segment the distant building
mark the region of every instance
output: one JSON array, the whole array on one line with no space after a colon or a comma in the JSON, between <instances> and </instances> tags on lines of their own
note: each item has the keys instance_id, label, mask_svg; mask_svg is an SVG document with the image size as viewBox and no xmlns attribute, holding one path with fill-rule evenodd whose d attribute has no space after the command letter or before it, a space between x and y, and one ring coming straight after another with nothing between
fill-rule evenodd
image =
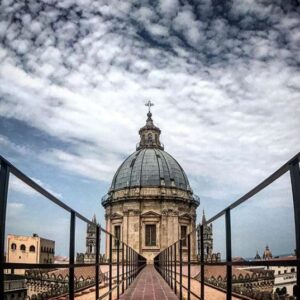
<instances>
[{"instance_id":1,"label":"distant building","mask_svg":"<svg viewBox=\"0 0 300 300\"><path fill-rule=\"evenodd\" d=\"M76 262L79 263L95 263L96 261L96 227L97 223L96 216L94 215L92 220L93 224L88 224L87 226L86 241L86 249L85 253L77 253L76 258ZM103 261L104 259L104 255L99 254L99 261Z\"/></svg>"},{"instance_id":2,"label":"distant building","mask_svg":"<svg viewBox=\"0 0 300 300\"><path fill-rule=\"evenodd\" d=\"M296 296L297 272L297 267L295 266L270 266L265 268L274 271L275 280L274 283L273 292L278 294L279 295L283 295ZM272 259L273 261L280 260L293 260L297 257L293 256L287 256L283 257L278 257Z\"/></svg>"},{"instance_id":3,"label":"distant building","mask_svg":"<svg viewBox=\"0 0 300 300\"><path fill-rule=\"evenodd\" d=\"M254 260L260 260L261 258L257 250L255 257L254 256Z\"/></svg>"},{"instance_id":4,"label":"distant building","mask_svg":"<svg viewBox=\"0 0 300 300\"><path fill-rule=\"evenodd\" d=\"M25 236L8 234L7 241L7 262L12 263L31 263L40 264L38 263L49 264L54 263L55 242L38 236L37 234L33 234L33 236ZM11 272L17 274L22 274L26 273L24 269L16 269Z\"/></svg>"},{"instance_id":5,"label":"distant building","mask_svg":"<svg viewBox=\"0 0 300 300\"><path fill-rule=\"evenodd\" d=\"M297 272L297 266L265 266L263 269L273 271L274 275L273 293L275 293L283 298L285 296L296 296L296 286L297 282L296 278ZM261 258L257 250L254 260L273 260L271 261L282 260L294 260L296 257L292 255L288 256L283 256L274 258L270 249L268 245L267 245L263 253L262 259Z\"/></svg>"},{"instance_id":6,"label":"distant building","mask_svg":"<svg viewBox=\"0 0 300 300\"><path fill-rule=\"evenodd\" d=\"M257 269L245 269L234 266L232 268L232 288L234 293L242 295L247 296L251 299L271 299L269 298L253 298L257 296L262 297L262 294L271 294L273 289L274 281L274 272L271 270L264 270L263 268ZM215 287L222 290L226 291L227 285L227 278L226 267L222 266L214 265L206 265L204 271L204 275L205 283L209 286ZM201 279L201 270L195 278L200 281Z\"/></svg>"},{"instance_id":7,"label":"distant building","mask_svg":"<svg viewBox=\"0 0 300 300\"><path fill-rule=\"evenodd\" d=\"M4 300L21 300L26 299L27 293L27 288L25 282L25 277L19 275L9 274L5 274L4 277Z\"/></svg>"},{"instance_id":8,"label":"distant building","mask_svg":"<svg viewBox=\"0 0 300 300\"><path fill-rule=\"evenodd\" d=\"M213 226L212 224L206 225L206 219L204 210L203 209L202 224L204 225L203 228L203 232L204 260L206 262L220 262L221 260L221 254L219 253L213 253ZM198 245L199 249L198 252L201 253L200 246L200 244ZM200 239L199 242L200 243Z\"/></svg>"},{"instance_id":9,"label":"distant building","mask_svg":"<svg viewBox=\"0 0 300 300\"><path fill-rule=\"evenodd\" d=\"M28 290L28 294L31 298L29 299L53 299L51 298L60 299L68 299L69 273L69 268L64 268L62 269L44 270L36 269L26 270L25 274ZM89 294L94 287L95 283L95 266L88 266L84 267L79 267L74 269L75 291L85 294ZM103 268L106 273L108 270L108 266L99 268L100 289L106 286L105 280L107 279L108 275L102 271Z\"/></svg>"},{"instance_id":10,"label":"distant building","mask_svg":"<svg viewBox=\"0 0 300 300\"><path fill-rule=\"evenodd\" d=\"M265 250L263 254L263 260L265 260L272 259L273 255L272 257L272 252L270 250L268 245L267 245Z\"/></svg>"},{"instance_id":11,"label":"distant building","mask_svg":"<svg viewBox=\"0 0 300 300\"><path fill-rule=\"evenodd\" d=\"M65 256L55 256L54 259L54 264L68 264L69 262L69 257Z\"/></svg>"}]
</instances>

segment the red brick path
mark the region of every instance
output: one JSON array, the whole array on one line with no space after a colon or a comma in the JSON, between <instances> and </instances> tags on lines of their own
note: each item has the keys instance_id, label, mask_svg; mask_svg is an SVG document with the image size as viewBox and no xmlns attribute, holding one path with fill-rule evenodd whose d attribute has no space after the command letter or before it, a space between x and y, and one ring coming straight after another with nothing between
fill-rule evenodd
<instances>
[{"instance_id":1,"label":"red brick path","mask_svg":"<svg viewBox=\"0 0 300 300\"><path fill-rule=\"evenodd\" d=\"M147 265L141 272L129 288L126 290L124 294L120 296L120 300L170 300L177 300L178 298L160 275L155 269L152 265Z\"/></svg>"}]
</instances>

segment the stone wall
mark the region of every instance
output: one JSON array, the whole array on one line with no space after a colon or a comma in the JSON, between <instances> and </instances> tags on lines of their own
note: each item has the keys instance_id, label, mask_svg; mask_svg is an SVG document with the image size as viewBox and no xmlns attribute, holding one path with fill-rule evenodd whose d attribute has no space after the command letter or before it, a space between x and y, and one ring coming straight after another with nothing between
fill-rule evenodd
<instances>
[{"instance_id":1,"label":"stone wall","mask_svg":"<svg viewBox=\"0 0 300 300\"><path fill-rule=\"evenodd\" d=\"M162 197L160 193L162 189L144 188L142 190L143 197L135 197L131 196L126 199L125 194L129 195L133 195L134 191L118 191L118 197L114 197L114 200L106 208L106 228L109 232L114 233L114 226L121 225L121 239L139 253L147 258L148 263L153 263L153 258L162 250L177 241L180 237L180 229L182 225L187 226L187 233L195 229L196 213L196 206L190 201L186 192L180 191L184 197L170 197L173 193L171 189L166 189L167 197ZM156 224L156 246L146 246L145 239L145 228L147 224ZM196 247L195 235L191 235L193 236L191 243L192 247L192 257L195 257ZM107 238L106 251L106 256L109 257L108 246L108 240ZM117 258L114 250L113 255L113 259ZM186 250L183 255L186 256Z\"/></svg>"}]
</instances>

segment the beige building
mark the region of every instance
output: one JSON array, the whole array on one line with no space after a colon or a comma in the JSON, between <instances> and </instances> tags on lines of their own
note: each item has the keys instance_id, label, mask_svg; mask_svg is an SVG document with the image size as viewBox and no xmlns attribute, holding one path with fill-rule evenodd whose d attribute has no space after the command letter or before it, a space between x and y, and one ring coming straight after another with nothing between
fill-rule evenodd
<instances>
[{"instance_id":1,"label":"beige building","mask_svg":"<svg viewBox=\"0 0 300 300\"><path fill-rule=\"evenodd\" d=\"M55 243L54 241L39 237L37 234L33 234L33 236L25 236L15 235L9 234L7 238L7 262L14 263L38 263L49 264L54 263ZM14 273L17 274L24 274L26 270L20 270L16 269Z\"/></svg>"},{"instance_id":2,"label":"beige building","mask_svg":"<svg viewBox=\"0 0 300 300\"><path fill-rule=\"evenodd\" d=\"M194 195L185 172L175 159L165 151L160 139L161 130L153 124L152 115L149 108L146 125L139 130L140 140L135 151L121 164L113 178L109 193L102 198L102 204L106 211L106 230L121 238L126 243L142 255L147 258L148 263L152 263L154 258L160 251L195 229L196 215L196 208L200 205L199 197ZM193 236L192 245L192 257L196 257L196 242ZM106 255L108 258L108 241L106 241ZM184 249L187 244L183 243Z\"/></svg>"}]
</instances>

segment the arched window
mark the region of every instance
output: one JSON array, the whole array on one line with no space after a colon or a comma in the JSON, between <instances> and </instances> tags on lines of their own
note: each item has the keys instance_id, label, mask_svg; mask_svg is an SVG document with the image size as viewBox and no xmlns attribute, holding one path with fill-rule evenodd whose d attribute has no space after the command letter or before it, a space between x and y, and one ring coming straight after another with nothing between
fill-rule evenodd
<instances>
[{"instance_id":1,"label":"arched window","mask_svg":"<svg viewBox=\"0 0 300 300\"><path fill-rule=\"evenodd\" d=\"M283 287L281 290L281 295L286 295L287 294L287 290L286 287Z\"/></svg>"},{"instance_id":2,"label":"arched window","mask_svg":"<svg viewBox=\"0 0 300 300\"><path fill-rule=\"evenodd\" d=\"M26 251L26 247L23 243L20 247L21 252L22 251Z\"/></svg>"},{"instance_id":3,"label":"arched window","mask_svg":"<svg viewBox=\"0 0 300 300\"><path fill-rule=\"evenodd\" d=\"M293 296L296 296L297 292L297 285L293 286Z\"/></svg>"},{"instance_id":4,"label":"arched window","mask_svg":"<svg viewBox=\"0 0 300 300\"><path fill-rule=\"evenodd\" d=\"M31 245L29 249L30 252L35 252L35 246Z\"/></svg>"},{"instance_id":5,"label":"arched window","mask_svg":"<svg viewBox=\"0 0 300 300\"><path fill-rule=\"evenodd\" d=\"M11 245L11 250L16 250L16 245L17 244L13 243Z\"/></svg>"}]
</instances>

